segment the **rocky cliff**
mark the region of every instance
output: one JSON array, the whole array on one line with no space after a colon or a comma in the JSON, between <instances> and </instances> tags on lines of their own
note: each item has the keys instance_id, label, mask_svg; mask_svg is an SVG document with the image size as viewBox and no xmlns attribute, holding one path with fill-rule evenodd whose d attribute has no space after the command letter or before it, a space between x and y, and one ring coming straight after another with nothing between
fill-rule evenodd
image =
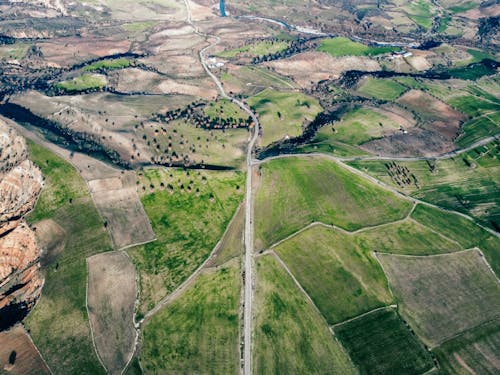
<instances>
[{"instance_id":1,"label":"rocky cliff","mask_svg":"<svg viewBox=\"0 0 500 375\"><path fill-rule=\"evenodd\" d=\"M0 119L0 331L23 319L30 309L35 303L40 294L43 281L40 271L40 253L33 230L23 221L23 216L33 208L43 184L43 178L40 171L28 158L28 150L24 139L18 135L4 123Z\"/></svg>"}]
</instances>

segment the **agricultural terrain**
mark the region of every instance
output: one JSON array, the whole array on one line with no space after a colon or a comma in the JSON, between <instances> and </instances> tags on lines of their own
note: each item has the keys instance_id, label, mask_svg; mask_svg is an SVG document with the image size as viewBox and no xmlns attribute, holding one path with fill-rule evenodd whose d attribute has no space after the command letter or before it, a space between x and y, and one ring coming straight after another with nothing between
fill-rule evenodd
<instances>
[{"instance_id":1,"label":"agricultural terrain","mask_svg":"<svg viewBox=\"0 0 500 375\"><path fill-rule=\"evenodd\" d=\"M106 0L78 2L67 0L0 0L0 327L0 374L235 374L345 374L486 375L500 373L500 5L494 1L464 0L309 1L241 0ZM25 192L39 176L39 198ZM25 173L18 160L40 173ZM23 230L32 236L14 237Z\"/></svg>"}]
</instances>

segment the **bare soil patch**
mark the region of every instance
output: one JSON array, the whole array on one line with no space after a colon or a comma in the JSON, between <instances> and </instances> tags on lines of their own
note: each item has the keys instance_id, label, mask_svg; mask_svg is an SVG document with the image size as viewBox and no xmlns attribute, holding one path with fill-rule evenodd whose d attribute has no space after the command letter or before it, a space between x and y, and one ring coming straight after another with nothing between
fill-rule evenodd
<instances>
[{"instance_id":1,"label":"bare soil patch","mask_svg":"<svg viewBox=\"0 0 500 375\"><path fill-rule=\"evenodd\" d=\"M121 248L140 243L147 242L153 240L155 236L143 207L137 194L136 187L136 178L134 172L126 172L109 178L90 180L89 187L97 207L106 221L116 248Z\"/></svg>"},{"instance_id":2,"label":"bare soil patch","mask_svg":"<svg viewBox=\"0 0 500 375\"><path fill-rule=\"evenodd\" d=\"M479 249L448 254L431 256L401 256L385 254L376 255L383 266L394 294L399 303L399 308L401 313L427 345L434 346L460 333L492 320L500 316L500 286L495 276L488 267Z\"/></svg>"},{"instance_id":3,"label":"bare soil patch","mask_svg":"<svg viewBox=\"0 0 500 375\"><path fill-rule=\"evenodd\" d=\"M38 375L51 374L47 366L29 337L26 331L22 325L17 325L7 331L0 332L0 374L19 375Z\"/></svg>"},{"instance_id":4,"label":"bare soil patch","mask_svg":"<svg viewBox=\"0 0 500 375\"><path fill-rule=\"evenodd\" d=\"M53 262L61 253L64 250L66 242L65 233L64 229L52 219L47 219L36 223L34 227L37 239L37 242L42 252L41 263L43 265L47 265Z\"/></svg>"},{"instance_id":5,"label":"bare soil patch","mask_svg":"<svg viewBox=\"0 0 500 375\"><path fill-rule=\"evenodd\" d=\"M368 57L361 56L357 57L351 56L336 58L326 53L320 52L310 52L312 51L298 54L288 59L277 60L263 64L275 70L279 73L292 78L296 82L303 88L308 88L319 81L327 79L334 79L339 78L342 73L349 70L377 71L381 69L379 64Z\"/></svg>"},{"instance_id":6,"label":"bare soil patch","mask_svg":"<svg viewBox=\"0 0 500 375\"><path fill-rule=\"evenodd\" d=\"M120 374L133 353L136 334L133 321L136 292L136 272L134 266L126 254L122 252L112 252L97 255L87 259L89 271L88 278L88 310L95 343L100 357L110 374Z\"/></svg>"}]
</instances>

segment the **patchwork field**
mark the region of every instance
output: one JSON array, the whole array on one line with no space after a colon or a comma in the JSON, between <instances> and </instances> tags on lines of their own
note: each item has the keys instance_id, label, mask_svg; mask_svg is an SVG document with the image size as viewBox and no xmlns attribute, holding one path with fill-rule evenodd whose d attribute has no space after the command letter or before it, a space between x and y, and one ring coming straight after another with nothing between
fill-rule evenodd
<instances>
[{"instance_id":1,"label":"patchwork field","mask_svg":"<svg viewBox=\"0 0 500 375\"><path fill-rule=\"evenodd\" d=\"M238 262L233 262L217 269L211 269L204 271L180 297L165 307L145 325L143 336L143 346L140 358L141 364L144 371L151 372L184 374L192 373L221 374L239 374L240 361L239 344L239 316L241 279L239 269Z\"/></svg>"},{"instance_id":2,"label":"patchwork field","mask_svg":"<svg viewBox=\"0 0 500 375\"><path fill-rule=\"evenodd\" d=\"M334 141L345 143L351 145L358 145L373 139L380 138L384 136L394 134L399 131L402 125L391 118L385 113L369 107L359 107L344 115L340 121L332 123L331 127L327 126L321 127L316 136L317 137L326 137Z\"/></svg>"},{"instance_id":3,"label":"patchwork field","mask_svg":"<svg viewBox=\"0 0 500 375\"><path fill-rule=\"evenodd\" d=\"M140 243L151 241L155 238L151 225L137 194L136 179L135 173L131 172L126 172L107 178L91 180L88 184L93 198L99 211L106 221L106 225L110 231L115 247L119 249Z\"/></svg>"},{"instance_id":4,"label":"patchwork field","mask_svg":"<svg viewBox=\"0 0 500 375\"><path fill-rule=\"evenodd\" d=\"M144 207L151 221L157 240L148 244L130 249L129 253L138 269L141 283L141 295L140 314L144 313L153 307L159 300L172 291L188 277L207 257L220 239L242 199L245 177L241 172L232 172L197 170L172 169L147 169L139 173L139 182L138 187Z\"/></svg>"},{"instance_id":5,"label":"patchwork field","mask_svg":"<svg viewBox=\"0 0 500 375\"><path fill-rule=\"evenodd\" d=\"M295 137L301 134L304 126L313 120L322 109L317 100L301 93L296 92L292 93L280 92L270 89L265 90L247 100L251 108L258 113L262 128L262 134L261 145L264 147L272 143L283 139Z\"/></svg>"},{"instance_id":6,"label":"patchwork field","mask_svg":"<svg viewBox=\"0 0 500 375\"><path fill-rule=\"evenodd\" d=\"M356 245L354 238L341 232L320 226L315 226L280 244L273 249L285 263L326 319L329 324L338 323L376 308L390 304L392 300L383 271L377 261L371 256L369 249L365 251Z\"/></svg>"},{"instance_id":7,"label":"patchwork field","mask_svg":"<svg viewBox=\"0 0 500 375\"><path fill-rule=\"evenodd\" d=\"M51 372L41 357L36 348L31 341L23 326L17 325L6 331L0 332L0 341L3 345L0 345L0 374L19 375L49 375Z\"/></svg>"},{"instance_id":8,"label":"patchwork field","mask_svg":"<svg viewBox=\"0 0 500 375\"><path fill-rule=\"evenodd\" d=\"M381 100L391 101L396 100L399 96L406 91L406 88L402 85L393 80L372 78L369 77L362 81L357 91L359 93L366 96Z\"/></svg>"},{"instance_id":9,"label":"patchwork field","mask_svg":"<svg viewBox=\"0 0 500 375\"><path fill-rule=\"evenodd\" d=\"M329 224L334 224L347 230L353 230L401 219L410 211L411 203L401 199L330 161L323 158L303 157L291 157L269 161L260 166L260 181L255 200L255 224L256 250L262 249L291 234L312 222L319 221Z\"/></svg>"},{"instance_id":10,"label":"patchwork field","mask_svg":"<svg viewBox=\"0 0 500 375\"><path fill-rule=\"evenodd\" d=\"M448 341L433 350L437 357L442 368L449 373L464 374L493 374L499 371L500 356L497 349L500 345L500 322L497 318L497 320L466 332L456 338Z\"/></svg>"},{"instance_id":11,"label":"patchwork field","mask_svg":"<svg viewBox=\"0 0 500 375\"><path fill-rule=\"evenodd\" d=\"M442 210L419 204L416 207L411 216L416 221L456 241L464 248L469 249L475 247L479 247L483 252L488 262L498 277L500 274L500 256L498 249L500 246L500 239L472 222L458 215Z\"/></svg>"},{"instance_id":12,"label":"patchwork field","mask_svg":"<svg viewBox=\"0 0 500 375\"><path fill-rule=\"evenodd\" d=\"M471 250L458 253L423 257L376 254L382 264L390 282L392 291L399 303L399 310L427 345L435 346L452 337L469 329L476 327L500 316L500 286L495 276L488 267L481 254L478 250Z\"/></svg>"},{"instance_id":13,"label":"patchwork field","mask_svg":"<svg viewBox=\"0 0 500 375\"><path fill-rule=\"evenodd\" d=\"M403 322L395 311L389 308L376 311L335 327L335 333L359 369L361 374L423 374L434 366L430 355L418 339Z\"/></svg>"},{"instance_id":14,"label":"patchwork field","mask_svg":"<svg viewBox=\"0 0 500 375\"><path fill-rule=\"evenodd\" d=\"M500 153L499 142L495 142L479 147L459 156L442 160L428 161L400 162L362 161L349 163L349 164L404 192L422 200L447 208L468 214L478 219L482 223L495 229L500 228L500 197L498 193L498 187L500 183L500 164L498 160Z\"/></svg>"},{"instance_id":15,"label":"patchwork field","mask_svg":"<svg viewBox=\"0 0 500 375\"><path fill-rule=\"evenodd\" d=\"M274 257L266 255L256 259L256 288L254 307L256 314L254 327L253 362L253 371L260 374L323 373L330 373L355 374L356 372L347 355L332 335L326 323Z\"/></svg>"},{"instance_id":16,"label":"patchwork field","mask_svg":"<svg viewBox=\"0 0 500 375\"><path fill-rule=\"evenodd\" d=\"M104 254L98 254L87 259L88 273L87 306L95 344L101 359L110 374L120 374L125 367L134 351L134 343L136 336L134 324L134 308L136 296L136 270L129 257L124 252L109 252Z\"/></svg>"},{"instance_id":17,"label":"patchwork field","mask_svg":"<svg viewBox=\"0 0 500 375\"><path fill-rule=\"evenodd\" d=\"M343 56L355 56L376 55L388 53L401 50L397 47L370 47L360 43L356 42L344 37L337 37L335 38L327 39L323 40L318 50L324 52L326 52L336 57Z\"/></svg>"},{"instance_id":18,"label":"patchwork field","mask_svg":"<svg viewBox=\"0 0 500 375\"><path fill-rule=\"evenodd\" d=\"M84 181L73 167L51 152L30 142L30 158L40 167L45 178L45 184L35 209L27 219L34 224L43 219L50 219L63 229L65 248L59 255L52 258L44 268L45 282L40 300L27 318L25 323L35 343L54 373L81 372L97 374L104 374L104 370L100 365L93 348L86 307L86 291L87 271L85 259L94 254L111 250L111 240L97 211Z\"/></svg>"}]
</instances>

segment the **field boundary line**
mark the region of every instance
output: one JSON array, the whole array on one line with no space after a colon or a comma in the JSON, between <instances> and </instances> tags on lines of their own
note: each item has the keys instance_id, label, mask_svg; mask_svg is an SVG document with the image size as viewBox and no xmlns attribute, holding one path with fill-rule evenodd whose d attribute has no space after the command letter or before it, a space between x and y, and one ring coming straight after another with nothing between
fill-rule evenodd
<instances>
[{"instance_id":1,"label":"field boundary line","mask_svg":"<svg viewBox=\"0 0 500 375\"><path fill-rule=\"evenodd\" d=\"M450 238L442 233L418 221L411 217L409 217L409 220L418 226L420 226L434 233L444 239L451 242L452 242L459 246L458 247L463 249L463 247L459 242L454 239Z\"/></svg>"},{"instance_id":2,"label":"field boundary line","mask_svg":"<svg viewBox=\"0 0 500 375\"><path fill-rule=\"evenodd\" d=\"M397 300L394 293L393 292L389 279L388 274L384 267L384 266L378 257L378 253L374 251L372 251L371 254L375 259L380 266L384 275L389 292L392 297L393 301L397 304Z\"/></svg>"},{"instance_id":3,"label":"field boundary line","mask_svg":"<svg viewBox=\"0 0 500 375\"><path fill-rule=\"evenodd\" d=\"M283 268L288 274L307 300L310 302L314 310L318 313L322 320L325 324L333 339L338 344L340 349L342 350L353 367L354 368L358 368L353 362L350 356L344 347L335 334L332 326L328 322L324 315L319 309L312 299L299 282L285 263L274 250L269 250L269 255L274 257Z\"/></svg>"},{"instance_id":4,"label":"field boundary line","mask_svg":"<svg viewBox=\"0 0 500 375\"><path fill-rule=\"evenodd\" d=\"M396 257L409 258L420 258L439 257L450 256L463 253L468 252L478 251L483 258L484 260L484 256L478 247L469 248L460 250L453 252L445 252L437 254L421 255L403 254L399 254L384 252L375 251L373 252L377 255L383 255Z\"/></svg>"},{"instance_id":5,"label":"field boundary line","mask_svg":"<svg viewBox=\"0 0 500 375\"><path fill-rule=\"evenodd\" d=\"M449 341L453 340L469 332L477 329L494 322L500 321L500 315L497 315L497 316L491 319L478 324L472 327L463 330L448 338L446 338L440 341L435 345L431 347L430 346L430 350L433 350L443 345Z\"/></svg>"},{"instance_id":6,"label":"field boundary line","mask_svg":"<svg viewBox=\"0 0 500 375\"><path fill-rule=\"evenodd\" d=\"M386 309L397 309L399 305L395 304L390 304L392 305L387 305L379 307L361 314L341 322L336 323L331 326L332 328L345 324L363 317L372 313L378 311Z\"/></svg>"},{"instance_id":7,"label":"field boundary line","mask_svg":"<svg viewBox=\"0 0 500 375\"><path fill-rule=\"evenodd\" d=\"M214 257L222 244L223 240L226 235L238 212L240 206L238 206L233 215L221 237L208 256L189 277L170 293L160 300L152 309L145 313L144 317L138 322L141 325L147 321L165 306L175 299L181 295L185 288L189 286L190 284L199 274L205 267ZM242 203L241 201L240 207Z\"/></svg>"},{"instance_id":8,"label":"field boundary line","mask_svg":"<svg viewBox=\"0 0 500 375\"><path fill-rule=\"evenodd\" d=\"M377 157L373 159L353 158L340 158L323 153L295 154L282 154L277 156L269 157L265 159L254 161L255 165L260 165L276 159L297 157L295 158L321 158L328 159L347 170L377 185L386 190L391 192L404 199L430 207L438 209L442 211L455 214L464 218L472 222L484 230L497 237L500 237L500 233L497 232L483 225L470 216L458 211L442 207L429 202L424 201L406 194L378 179L345 163L351 161L376 160L398 160L395 158L387 158ZM486 144L499 138L500 134L497 134L496 136L488 138L489 142L484 142ZM437 160L437 158L432 158L426 159L424 158L420 160ZM471 149L478 147L481 145L477 145ZM415 158L417 161L421 159Z\"/></svg>"},{"instance_id":9,"label":"field boundary line","mask_svg":"<svg viewBox=\"0 0 500 375\"><path fill-rule=\"evenodd\" d=\"M40 357L40 358L48 370L50 374L54 375L54 373L53 372L44 358L36 345L33 340L30 334L24 325L24 323L20 323L23 328L25 334L28 338L30 342Z\"/></svg>"},{"instance_id":10,"label":"field boundary line","mask_svg":"<svg viewBox=\"0 0 500 375\"><path fill-rule=\"evenodd\" d=\"M478 247L476 248L480 254L481 259L483 260L486 266L493 275L498 283L500 284L500 280L497 276L493 269L487 260L482 250Z\"/></svg>"},{"instance_id":11,"label":"field boundary line","mask_svg":"<svg viewBox=\"0 0 500 375\"><path fill-rule=\"evenodd\" d=\"M88 304L88 297L89 275L89 268L88 259L87 257L85 261L86 265L87 276L86 281L86 290L85 297L87 315L87 319L90 329L92 344L97 357L106 374L110 374L107 368L104 364L101 358L96 345L95 342L95 338L92 326Z\"/></svg>"}]
</instances>

